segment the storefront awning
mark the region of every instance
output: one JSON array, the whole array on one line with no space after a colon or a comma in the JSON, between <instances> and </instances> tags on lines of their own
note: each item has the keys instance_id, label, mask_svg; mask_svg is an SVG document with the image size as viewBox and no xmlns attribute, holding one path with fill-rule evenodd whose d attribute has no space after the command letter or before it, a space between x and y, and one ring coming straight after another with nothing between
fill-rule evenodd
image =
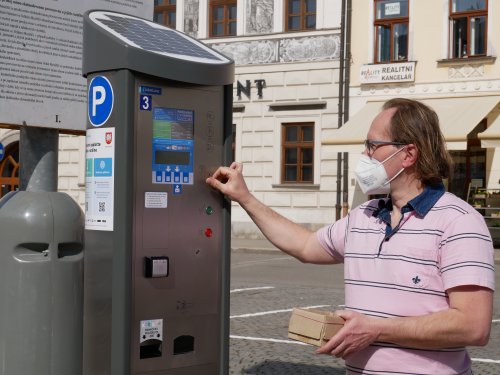
<instances>
[{"instance_id":1,"label":"storefront awning","mask_svg":"<svg viewBox=\"0 0 500 375\"><path fill-rule=\"evenodd\" d=\"M457 97L420 99L419 101L429 106L435 110L439 117L441 128L449 149L466 149L467 136L479 123L484 118L497 106L500 101L500 96L476 96L474 97ZM354 145L363 143L369 128L374 118L380 111L385 101L370 101L345 124L335 132L335 137L331 139L323 141L323 145ZM493 134L500 134L500 123L497 126L498 131ZM500 136L495 138L500 142Z\"/></svg>"},{"instance_id":2,"label":"storefront awning","mask_svg":"<svg viewBox=\"0 0 500 375\"><path fill-rule=\"evenodd\" d=\"M500 113L496 113L496 118L492 120L492 124L484 131L478 134L478 137L481 141L481 146L484 148L491 148L500 147Z\"/></svg>"}]
</instances>

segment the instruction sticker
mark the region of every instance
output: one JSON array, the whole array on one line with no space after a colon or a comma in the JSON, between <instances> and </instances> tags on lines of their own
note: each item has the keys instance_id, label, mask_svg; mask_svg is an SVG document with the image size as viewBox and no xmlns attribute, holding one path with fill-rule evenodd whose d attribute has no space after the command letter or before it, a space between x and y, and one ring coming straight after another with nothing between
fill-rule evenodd
<instances>
[{"instance_id":1,"label":"instruction sticker","mask_svg":"<svg viewBox=\"0 0 500 375\"><path fill-rule=\"evenodd\" d=\"M115 143L114 128L98 128L94 129L88 129L86 135L86 192L85 215L85 229L107 231L113 231L114 203L114 173Z\"/></svg>"},{"instance_id":2,"label":"instruction sticker","mask_svg":"<svg viewBox=\"0 0 500 375\"><path fill-rule=\"evenodd\" d=\"M145 208L166 208L168 205L168 193L166 192L145 192Z\"/></svg>"},{"instance_id":3,"label":"instruction sticker","mask_svg":"<svg viewBox=\"0 0 500 375\"><path fill-rule=\"evenodd\" d=\"M163 319L157 319L155 320L144 320L140 322L140 343L150 340L155 339L153 340L163 341Z\"/></svg>"}]
</instances>

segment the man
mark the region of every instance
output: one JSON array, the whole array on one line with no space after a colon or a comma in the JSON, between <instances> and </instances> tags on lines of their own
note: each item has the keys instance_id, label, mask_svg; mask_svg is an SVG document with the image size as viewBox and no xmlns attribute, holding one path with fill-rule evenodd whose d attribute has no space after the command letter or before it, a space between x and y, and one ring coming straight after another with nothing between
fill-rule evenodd
<instances>
[{"instance_id":1,"label":"man","mask_svg":"<svg viewBox=\"0 0 500 375\"><path fill-rule=\"evenodd\" d=\"M344 262L346 310L335 312L345 319L345 326L316 352L345 358L348 374L467 374L472 374L471 361L465 347L487 345L493 311L494 265L492 242L482 216L467 203L445 191L441 179L447 177L451 167L436 113L419 102L407 99L392 99L385 104L368 131L365 149L355 172L359 184L366 193L391 193L389 198L372 200L352 210L348 216L314 233L290 221L259 202L248 190L242 176L242 165L237 163L219 169L206 182L241 205L264 234L276 247L304 262L323 264Z\"/></svg>"}]
</instances>

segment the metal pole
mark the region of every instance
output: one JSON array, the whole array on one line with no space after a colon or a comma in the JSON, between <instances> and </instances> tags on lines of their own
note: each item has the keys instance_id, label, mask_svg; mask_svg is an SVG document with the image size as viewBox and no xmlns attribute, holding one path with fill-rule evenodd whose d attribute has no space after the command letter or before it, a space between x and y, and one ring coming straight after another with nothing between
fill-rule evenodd
<instances>
[{"instance_id":1,"label":"metal pole","mask_svg":"<svg viewBox=\"0 0 500 375\"><path fill-rule=\"evenodd\" d=\"M349 93L350 83L350 72L351 50L351 27L352 9L351 0L347 0L346 12L345 17L345 63L344 61L345 69L344 96L343 118L345 124L349 119L349 101L350 97Z\"/></svg>"},{"instance_id":2,"label":"metal pole","mask_svg":"<svg viewBox=\"0 0 500 375\"><path fill-rule=\"evenodd\" d=\"M24 126L20 128L20 190L25 191L39 192L43 191L48 192L53 192L57 191L58 169L58 141L59 131L55 129L49 129Z\"/></svg>"},{"instance_id":3,"label":"metal pole","mask_svg":"<svg viewBox=\"0 0 500 375\"><path fill-rule=\"evenodd\" d=\"M347 0L342 0L341 13L341 28L340 41L339 64L339 83L338 106L338 128L341 128L344 123L344 80L345 48L345 24L346 6L345 1Z\"/></svg>"},{"instance_id":4,"label":"metal pole","mask_svg":"<svg viewBox=\"0 0 500 375\"><path fill-rule=\"evenodd\" d=\"M341 28L340 43L339 66L339 83L338 106L338 128L341 128L344 122L344 115L343 111L344 103L344 66L345 60L344 56L345 36L345 13L346 9L345 0L342 0L341 13ZM342 152L337 152L337 168L336 201L335 209L337 221L341 218L341 207L342 194L341 190L342 184Z\"/></svg>"},{"instance_id":5,"label":"metal pole","mask_svg":"<svg viewBox=\"0 0 500 375\"><path fill-rule=\"evenodd\" d=\"M344 97L343 115L344 123L349 120L349 97L350 75L350 70L351 50L350 46L351 32L351 0L346 0L345 19L345 63L344 61L345 67ZM343 179L342 217L346 216L349 210L348 187L348 170L349 156L348 152L344 152L343 155L344 168Z\"/></svg>"}]
</instances>

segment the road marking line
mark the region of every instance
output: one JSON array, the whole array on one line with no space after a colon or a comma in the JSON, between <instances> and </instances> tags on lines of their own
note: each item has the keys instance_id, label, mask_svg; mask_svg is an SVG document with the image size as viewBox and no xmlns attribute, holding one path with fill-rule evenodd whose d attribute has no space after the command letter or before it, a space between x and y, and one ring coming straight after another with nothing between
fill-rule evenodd
<instances>
[{"instance_id":1,"label":"road marking line","mask_svg":"<svg viewBox=\"0 0 500 375\"><path fill-rule=\"evenodd\" d=\"M262 290L269 289L273 289L276 287L270 286L266 286L264 287L256 287L250 288L234 289L229 292L231 293L235 293L247 291Z\"/></svg>"},{"instance_id":2,"label":"road marking line","mask_svg":"<svg viewBox=\"0 0 500 375\"><path fill-rule=\"evenodd\" d=\"M471 358L472 361L476 362L493 363L500 363L500 360L485 359L475 358Z\"/></svg>"},{"instance_id":3,"label":"road marking line","mask_svg":"<svg viewBox=\"0 0 500 375\"><path fill-rule=\"evenodd\" d=\"M293 311L293 307L292 309L286 309L270 311L255 313L236 315L230 316L230 319L238 318L242 318L259 316L268 315L286 312L290 312ZM309 309L327 307L331 305L316 305L318 306L314 306L300 307L303 309Z\"/></svg>"},{"instance_id":4,"label":"road marking line","mask_svg":"<svg viewBox=\"0 0 500 375\"><path fill-rule=\"evenodd\" d=\"M497 320L492 320L492 323L496 323L500 322L500 319L495 319Z\"/></svg>"},{"instance_id":5,"label":"road marking line","mask_svg":"<svg viewBox=\"0 0 500 375\"><path fill-rule=\"evenodd\" d=\"M230 338L235 339L239 339L253 341L260 341L269 342L280 343L293 344L309 346L309 344L297 341L285 340L276 339L264 338L252 337L242 336L230 335Z\"/></svg>"}]
</instances>

